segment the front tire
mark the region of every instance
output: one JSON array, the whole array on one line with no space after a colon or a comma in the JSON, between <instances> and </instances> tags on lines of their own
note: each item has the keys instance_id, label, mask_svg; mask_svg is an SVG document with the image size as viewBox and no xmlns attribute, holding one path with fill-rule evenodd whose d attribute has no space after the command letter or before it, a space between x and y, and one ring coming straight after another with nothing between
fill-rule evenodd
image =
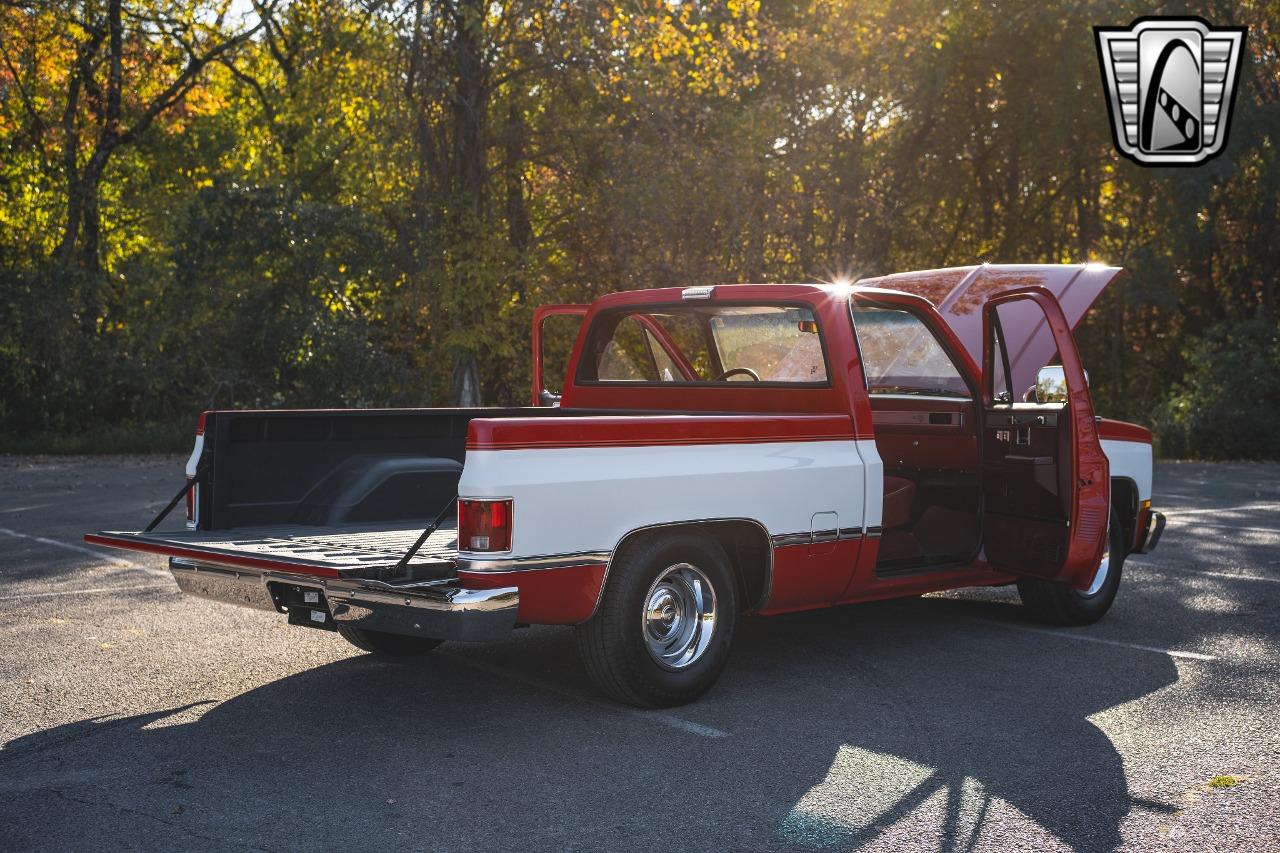
<instances>
[{"instance_id":1,"label":"front tire","mask_svg":"<svg viewBox=\"0 0 1280 853\"><path fill-rule=\"evenodd\" d=\"M401 658L417 656L427 653L441 644L443 640L388 633L358 628L337 622L337 629L340 635L354 646L364 651L378 656L392 658Z\"/></svg>"},{"instance_id":2,"label":"front tire","mask_svg":"<svg viewBox=\"0 0 1280 853\"><path fill-rule=\"evenodd\" d=\"M689 531L648 538L629 546L614 559L597 612L576 630L579 652L592 679L602 691L619 702L643 708L669 707L687 703L702 695L716 682L727 661L738 613L737 584L728 560L719 543Z\"/></svg>"},{"instance_id":3,"label":"front tire","mask_svg":"<svg viewBox=\"0 0 1280 853\"><path fill-rule=\"evenodd\" d=\"M1114 511L1109 518L1108 545L1090 589L1078 590L1067 584L1050 582L1033 578L1019 578L1017 587L1023 603L1037 620L1056 625L1082 625L1096 622L1107 613L1115 599L1120 583L1125 555L1122 527Z\"/></svg>"}]
</instances>

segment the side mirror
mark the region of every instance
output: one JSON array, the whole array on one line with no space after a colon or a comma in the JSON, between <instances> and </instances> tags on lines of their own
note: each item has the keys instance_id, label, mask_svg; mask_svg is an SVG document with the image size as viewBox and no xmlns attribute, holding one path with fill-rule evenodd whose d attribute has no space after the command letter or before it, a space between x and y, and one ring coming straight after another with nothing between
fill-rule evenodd
<instances>
[{"instance_id":1,"label":"side mirror","mask_svg":"<svg viewBox=\"0 0 1280 853\"><path fill-rule=\"evenodd\" d=\"M1055 404L1068 402L1068 390L1063 367L1059 365L1044 366L1038 371L1036 383L1034 387L1035 403L1040 404ZM1084 375L1086 384L1089 380L1087 370Z\"/></svg>"}]
</instances>

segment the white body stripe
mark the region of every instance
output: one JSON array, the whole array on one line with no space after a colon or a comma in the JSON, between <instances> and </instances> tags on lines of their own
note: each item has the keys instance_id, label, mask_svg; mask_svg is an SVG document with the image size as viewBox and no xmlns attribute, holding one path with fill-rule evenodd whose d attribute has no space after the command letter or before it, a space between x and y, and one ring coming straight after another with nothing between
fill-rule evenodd
<instances>
[{"instance_id":1,"label":"white body stripe","mask_svg":"<svg viewBox=\"0 0 1280 853\"><path fill-rule=\"evenodd\" d=\"M864 528L877 528L882 527L884 494L884 466L874 440L861 440L856 443L863 461L865 474L864 481Z\"/></svg>"},{"instance_id":2,"label":"white body stripe","mask_svg":"<svg viewBox=\"0 0 1280 853\"><path fill-rule=\"evenodd\" d=\"M709 518L745 518L760 522L770 535L810 531L814 513L836 512L841 529L880 525L883 469L873 441L852 440L600 448L551 448L468 451L459 487L460 497L511 497L514 501L512 551L503 558L612 550L628 532L644 526ZM462 552L461 557L481 559L500 555Z\"/></svg>"},{"instance_id":3,"label":"white body stripe","mask_svg":"<svg viewBox=\"0 0 1280 853\"><path fill-rule=\"evenodd\" d=\"M1146 442L1103 439L1101 443L1104 452L1108 459L1111 478L1127 478L1133 480L1137 487L1139 500L1150 500L1152 496L1152 479L1153 463L1152 446Z\"/></svg>"},{"instance_id":4,"label":"white body stripe","mask_svg":"<svg viewBox=\"0 0 1280 853\"><path fill-rule=\"evenodd\" d=\"M611 551L628 532L651 525L708 518L745 518L760 522L770 535L809 532L815 513L837 512L839 528L879 527L882 519L883 465L873 440L599 448L551 448L468 451L459 488L461 497L510 497L515 501L512 551L501 555L462 552L463 558L526 557L570 553ZM1101 442L1110 464L1111 476L1133 479L1141 501L1152 498L1152 449L1148 443L1106 439Z\"/></svg>"}]
</instances>

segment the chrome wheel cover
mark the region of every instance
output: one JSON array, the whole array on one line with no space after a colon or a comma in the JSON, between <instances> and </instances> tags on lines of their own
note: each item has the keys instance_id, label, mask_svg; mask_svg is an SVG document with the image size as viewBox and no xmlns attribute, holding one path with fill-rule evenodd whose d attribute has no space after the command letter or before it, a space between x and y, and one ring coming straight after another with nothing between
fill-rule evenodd
<instances>
[{"instance_id":1,"label":"chrome wheel cover","mask_svg":"<svg viewBox=\"0 0 1280 853\"><path fill-rule=\"evenodd\" d=\"M1106 582L1109 574L1110 554L1110 519L1108 525L1106 533L1106 542L1099 566L1092 582L1088 589L1080 592L1081 596L1087 598L1098 594Z\"/></svg>"},{"instance_id":2,"label":"chrome wheel cover","mask_svg":"<svg viewBox=\"0 0 1280 853\"><path fill-rule=\"evenodd\" d=\"M676 563L660 572L643 600L642 629L647 650L657 665L670 670L681 670L698 661L709 646L715 632L717 621L717 604L714 590L707 576L697 567L687 563Z\"/></svg>"}]
</instances>

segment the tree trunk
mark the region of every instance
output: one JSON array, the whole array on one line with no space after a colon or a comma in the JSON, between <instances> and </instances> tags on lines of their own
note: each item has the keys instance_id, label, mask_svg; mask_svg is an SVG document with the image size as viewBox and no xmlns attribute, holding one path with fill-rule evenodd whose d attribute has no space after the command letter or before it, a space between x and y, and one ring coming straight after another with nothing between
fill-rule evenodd
<instances>
[{"instance_id":1,"label":"tree trunk","mask_svg":"<svg viewBox=\"0 0 1280 853\"><path fill-rule=\"evenodd\" d=\"M72 263L79 238L84 206L83 192L80 177L74 170L67 171L67 206L62 236L54 256L62 266L68 266Z\"/></svg>"},{"instance_id":2,"label":"tree trunk","mask_svg":"<svg viewBox=\"0 0 1280 853\"><path fill-rule=\"evenodd\" d=\"M453 98L453 141L454 179L453 196L456 206L454 235L462 248L463 265L454 268L454 289L450 325L454 331L475 326L472 289L488 283L473 280L475 265L466 261L468 255L475 256L484 237L485 148L482 137L488 97L482 53L485 4L482 0L459 0L455 12L456 30L453 48L456 85ZM452 354L454 397L458 406L482 406L482 393L478 365L474 349L456 346Z\"/></svg>"},{"instance_id":3,"label":"tree trunk","mask_svg":"<svg viewBox=\"0 0 1280 853\"><path fill-rule=\"evenodd\" d=\"M483 405L478 366L476 359L473 353L463 350L454 355L453 382L456 405L464 408L479 407Z\"/></svg>"},{"instance_id":4,"label":"tree trunk","mask_svg":"<svg viewBox=\"0 0 1280 853\"><path fill-rule=\"evenodd\" d=\"M79 179L82 190L82 216L79 252L81 268L91 273L98 273L101 269L100 246L101 242L100 193L101 180L110 154L109 147L96 151Z\"/></svg>"},{"instance_id":5,"label":"tree trunk","mask_svg":"<svg viewBox=\"0 0 1280 853\"><path fill-rule=\"evenodd\" d=\"M509 243L516 252L523 256L531 244L532 230L525 199L523 172L525 149L528 139L528 128L518 104L513 102L508 109L504 151L504 168L506 183L506 213Z\"/></svg>"},{"instance_id":6,"label":"tree trunk","mask_svg":"<svg viewBox=\"0 0 1280 853\"><path fill-rule=\"evenodd\" d=\"M96 52L103 38L98 36L80 47L77 53L76 67L71 70L67 99L61 120L62 132L62 166L67 182L67 207L64 222L63 235L54 254L60 264L68 267L73 259L83 217L84 196L78 161L80 142L80 136L76 123L76 114L79 107L82 78L89 57Z\"/></svg>"},{"instance_id":7,"label":"tree trunk","mask_svg":"<svg viewBox=\"0 0 1280 853\"><path fill-rule=\"evenodd\" d=\"M463 209L473 217L480 217L483 212L483 192L485 165L485 153L481 140L483 123L488 104L482 54L485 5L481 0L459 0L456 16L457 21L454 48L456 84L453 100L455 182L454 188Z\"/></svg>"},{"instance_id":8,"label":"tree trunk","mask_svg":"<svg viewBox=\"0 0 1280 853\"><path fill-rule=\"evenodd\" d=\"M62 265L68 266L77 260L80 268L91 273L98 273L101 269L100 247L101 243L100 189L103 173L110 155L110 149L96 151L82 170L72 165L68 172L67 208L62 237L54 255Z\"/></svg>"}]
</instances>

